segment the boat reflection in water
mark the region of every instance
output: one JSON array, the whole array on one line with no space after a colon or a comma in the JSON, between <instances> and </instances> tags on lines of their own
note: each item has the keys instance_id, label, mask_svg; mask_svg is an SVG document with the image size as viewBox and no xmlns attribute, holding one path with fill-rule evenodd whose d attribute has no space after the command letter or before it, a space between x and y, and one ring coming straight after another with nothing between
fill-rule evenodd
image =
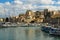
<instances>
[{"instance_id":1,"label":"boat reflection in water","mask_svg":"<svg viewBox=\"0 0 60 40\"><path fill-rule=\"evenodd\" d=\"M0 29L0 40L60 40L60 37L57 37L53 36L55 37L48 35L48 34L41 31L40 32L40 27L18 27L14 28L6 28Z\"/></svg>"}]
</instances>

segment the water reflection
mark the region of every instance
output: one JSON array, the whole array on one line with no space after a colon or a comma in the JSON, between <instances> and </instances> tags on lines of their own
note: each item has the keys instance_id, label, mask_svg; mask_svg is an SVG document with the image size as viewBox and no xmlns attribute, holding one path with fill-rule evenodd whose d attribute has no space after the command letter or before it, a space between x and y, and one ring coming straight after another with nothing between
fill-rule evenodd
<instances>
[{"instance_id":1,"label":"water reflection","mask_svg":"<svg viewBox=\"0 0 60 40\"><path fill-rule=\"evenodd\" d=\"M0 29L0 40L60 40L60 37L52 36L51 36L47 33L42 32L39 27L18 27L16 28L6 28Z\"/></svg>"},{"instance_id":2,"label":"water reflection","mask_svg":"<svg viewBox=\"0 0 60 40\"><path fill-rule=\"evenodd\" d=\"M9 28L5 29L0 29L0 40L15 40L14 37L14 28Z\"/></svg>"}]
</instances>

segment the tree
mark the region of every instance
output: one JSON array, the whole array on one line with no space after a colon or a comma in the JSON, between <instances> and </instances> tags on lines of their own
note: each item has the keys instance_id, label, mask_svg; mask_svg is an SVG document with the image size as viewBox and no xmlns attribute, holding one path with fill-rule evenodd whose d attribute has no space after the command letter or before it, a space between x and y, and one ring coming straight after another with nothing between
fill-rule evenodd
<instances>
[{"instance_id":1,"label":"tree","mask_svg":"<svg viewBox=\"0 0 60 40\"><path fill-rule=\"evenodd\" d=\"M7 16L6 21L7 23L9 20Z\"/></svg>"}]
</instances>

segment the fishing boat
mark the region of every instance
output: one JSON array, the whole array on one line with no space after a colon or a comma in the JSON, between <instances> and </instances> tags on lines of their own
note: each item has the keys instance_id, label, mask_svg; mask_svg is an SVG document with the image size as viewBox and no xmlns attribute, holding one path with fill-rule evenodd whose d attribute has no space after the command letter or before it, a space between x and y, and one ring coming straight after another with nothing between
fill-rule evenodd
<instances>
[{"instance_id":1,"label":"fishing boat","mask_svg":"<svg viewBox=\"0 0 60 40\"><path fill-rule=\"evenodd\" d=\"M47 23L48 24L46 24L42 26L41 25L41 30L45 32L49 33L50 28L51 30L52 25Z\"/></svg>"},{"instance_id":2,"label":"fishing boat","mask_svg":"<svg viewBox=\"0 0 60 40\"><path fill-rule=\"evenodd\" d=\"M51 28L49 32L50 35L60 35L60 28Z\"/></svg>"},{"instance_id":3,"label":"fishing boat","mask_svg":"<svg viewBox=\"0 0 60 40\"><path fill-rule=\"evenodd\" d=\"M49 33L49 31L51 28L51 26L42 26L41 29L43 31Z\"/></svg>"}]
</instances>

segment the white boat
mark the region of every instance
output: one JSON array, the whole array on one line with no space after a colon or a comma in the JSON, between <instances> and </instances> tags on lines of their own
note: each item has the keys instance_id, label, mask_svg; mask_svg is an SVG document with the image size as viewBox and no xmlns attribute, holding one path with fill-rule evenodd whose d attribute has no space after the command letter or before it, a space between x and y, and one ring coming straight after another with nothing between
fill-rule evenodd
<instances>
[{"instance_id":1,"label":"white boat","mask_svg":"<svg viewBox=\"0 0 60 40\"><path fill-rule=\"evenodd\" d=\"M5 24L2 24L2 27L14 27L19 26L15 23L6 22Z\"/></svg>"}]
</instances>

